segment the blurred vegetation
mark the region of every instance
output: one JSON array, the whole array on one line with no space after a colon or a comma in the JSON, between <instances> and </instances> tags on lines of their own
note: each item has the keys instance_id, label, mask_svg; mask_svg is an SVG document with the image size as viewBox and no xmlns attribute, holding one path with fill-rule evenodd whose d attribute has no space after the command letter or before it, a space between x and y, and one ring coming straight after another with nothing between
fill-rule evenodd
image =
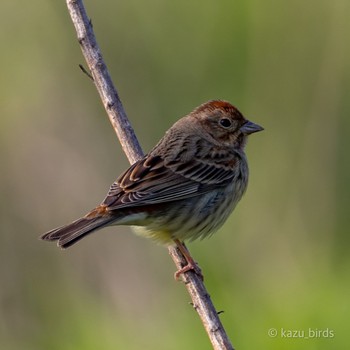
<instances>
[{"instance_id":1,"label":"blurred vegetation","mask_svg":"<svg viewBox=\"0 0 350 350\"><path fill-rule=\"evenodd\" d=\"M251 172L249 191L224 228L210 240L192 243L190 248L203 269L207 286L218 309L225 311L221 317L236 349L344 349L350 346L348 319L350 310L349 209L350 89L349 0L276 1L151 1L132 0L125 2L86 0L86 5L105 58L131 121L145 150L149 150L174 121L208 99L218 98L230 100L250 119L264 126L265 132L251 137L247 150ZM0 288L0 348L8 350L69 349L211 349L184 288L173 280L174 267L164 248L135 236L126 228L106 229L90 237L68 251L60 251L54 246L37 240L39 234L78 217L101 201L113 180L128 164L105 114L93 85L77 68L83 60L64 1L35 1L28 2L0 2L1 31L0 128L1 185ZM278 334L274 339L267 335L270 328L304 331L332 329L335 336L291 339Z\"/></svg>"}]
</instances>

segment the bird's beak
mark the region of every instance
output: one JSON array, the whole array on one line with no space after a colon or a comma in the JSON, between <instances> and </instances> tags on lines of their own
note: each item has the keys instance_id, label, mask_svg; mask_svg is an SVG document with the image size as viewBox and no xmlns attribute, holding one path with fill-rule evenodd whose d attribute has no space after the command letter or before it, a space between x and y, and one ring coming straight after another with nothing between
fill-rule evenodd
<instances>
[{"instance_id":1,"label":"bird's beak","mask_svg":"<svg viewBox=\"0 0 350 350\"><path fill-rule=\"evenodd\" d=\"M264 128L259 125L254 123L250 121L247 121L240 129L241 132L246 135L250 135L250 134L264 130Z\"/></svg>"}]
</instances>

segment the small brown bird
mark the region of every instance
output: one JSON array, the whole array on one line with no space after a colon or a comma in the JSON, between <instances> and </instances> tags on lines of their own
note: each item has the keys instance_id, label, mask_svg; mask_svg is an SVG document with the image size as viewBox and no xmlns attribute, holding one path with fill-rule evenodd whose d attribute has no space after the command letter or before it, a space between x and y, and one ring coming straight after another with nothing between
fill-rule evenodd
<instances>
[{"instance_id":1,"label":"small brown bird","mask_svg":"<svg viewBox=\"0 0 350 350\"><path fill-rule=\"evenodd\" d=\"M203 104L174 124L155 147L147 155L127 169L112 185L106 197L102 203L83 217L69 224L47 232L40 238L50 241L58 241L58 247L67 248L88 234L104 227L114 225L131 225L137 227L140 234L167 245L178 244L182 241L207 237L216 231L226 220L246 190L248 179L248 167L244 149L249 134L263 130L262 127L247 120L243 116L235 107L226 101L214 100Z\"/></svg>"}]
</instances>

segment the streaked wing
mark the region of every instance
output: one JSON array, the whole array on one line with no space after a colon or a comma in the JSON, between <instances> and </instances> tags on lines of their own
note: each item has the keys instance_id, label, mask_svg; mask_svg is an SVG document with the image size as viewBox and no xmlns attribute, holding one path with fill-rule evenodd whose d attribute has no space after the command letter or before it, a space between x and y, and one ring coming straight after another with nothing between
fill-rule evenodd
<instances>
[{"instance_id":1,"label":"streaked wing","mask_svg":"<svg viewBox=\"0 0 350 350\"><path fill-rule=\"evenodd\" d=\"M133 207L143 205L156 204L183 199L204 193L210 191L217 186L221 184L223 185L233 177L234 173L231 166L223 166L222 163L207 162L205 163L195 158L190 161L184 163L175 161L166 162L159 156L147 156L133 165L123 174L118 179L111 187L108 194L103 203L107 205L111 210L128 207Z\"/></svg>"}]
</instances>

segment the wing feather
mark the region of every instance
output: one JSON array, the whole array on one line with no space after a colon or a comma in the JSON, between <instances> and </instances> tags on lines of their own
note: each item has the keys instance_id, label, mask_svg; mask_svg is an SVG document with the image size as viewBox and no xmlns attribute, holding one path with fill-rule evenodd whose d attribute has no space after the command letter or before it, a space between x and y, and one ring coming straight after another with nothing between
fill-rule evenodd
<instances>
[{"instance_id":1,"label":"wing feather","mask_svg":"<svg viewBox=\"0 0 350 350\"><path fill-rule=\"evenodd\" d=\"M103 203L111 210L129 207L134 207L153 204L156 204L179 200L198 195L208 192L219 185L224 185L233 178L235 173L233 169L234 164L230 164L221 160L221 162L198 159L195 157L185 163L177 160L165 161L162 157L149 155L134 164L125 172L121 175L111 187Z\"/></svg>"}]
</instances>

